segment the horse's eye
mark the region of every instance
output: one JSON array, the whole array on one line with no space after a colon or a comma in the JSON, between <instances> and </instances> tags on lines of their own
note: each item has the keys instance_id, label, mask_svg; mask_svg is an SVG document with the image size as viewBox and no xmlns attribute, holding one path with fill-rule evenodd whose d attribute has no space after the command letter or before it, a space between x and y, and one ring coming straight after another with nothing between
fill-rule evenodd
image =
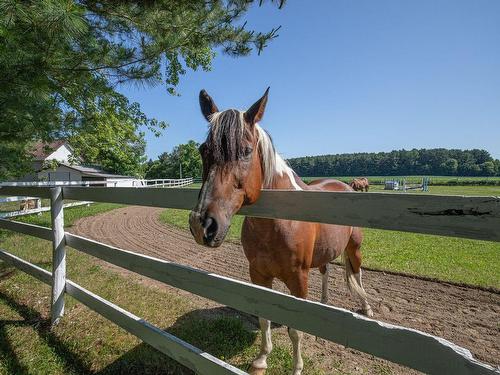
<instances>
[{"instance_id":1,"label":"horse's eye","mask_svg":"<svg viewBox=\"0 0 500 375\"><path fill-rule=\"evenodd\" d=\"M247 147L244 148L243 152L243 156L246 157L250 156L250 154L251 154L253 150L252 148L247 146Z\"/></svg>"}]
</instances>

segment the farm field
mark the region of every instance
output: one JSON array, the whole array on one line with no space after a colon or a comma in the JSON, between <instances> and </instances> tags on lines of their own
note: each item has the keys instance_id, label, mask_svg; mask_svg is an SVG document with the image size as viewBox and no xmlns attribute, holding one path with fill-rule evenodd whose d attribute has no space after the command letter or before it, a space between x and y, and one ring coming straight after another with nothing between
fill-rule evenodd
<instances>
[{"instance_id":1,"label":"farm field","mask_svg":"<svg viewBox=\"0 0 500 375\"><path fill-rule=\"evenodd\" d=\"M447 281L500 289L500 244L493 242L444 237L365 228L364 233L365 238L363 244L363 265L370 268L432 278ZM163 222L188 230L187 222L189 213L184 210L167 209L160 216ZM243 216L235 216L228 234L228 239L239 243Z\"/></svg>"},{"instance_id":2,"label":"farm field","mask_svg":"<svg viewBox=\"0 0 500 375\"><path fill-rule=\"evenodd\" d=\"M104 374L126 373L133 374L190 374L191 372L92 311L80 304L70 297L66 297L66 316L54 330L50 331L49 316L50 288L26 274L0 262L0 314L3 320L0 335L0 374L32 373L37 374L81 374L98 372ZM68 277L104 297L189 342L206 350L222 359L230 358L235 365L245 366L257 353L258 346L254 345L257 335L243 320L230 316L218 315L208 319L200 319L202 314L193 309L193 305L189 300L163 288L141 284L140 278L130 274L125 276L104 266L94 258L68 248ZM51 243L39 239L0 230L0 247L46 269L50 269L51 255ZM95 204L88 208L80 207L65 210L65 224L68 229L77 219L119 208L117 204ZM276 355L269 359L271 373L278 374L289 370L291 355L288 349L278 344L276 350ZM22 217L17 220L50 227L50 216L45 213L39 216ZM319 374L323 373L310 368L305 374ZM306 365L311 362L306 356Z\"/></svg>"},{"instance_id":3,"label":"farm field","mask_svg":"<svg viewBox=\"0 0 500 375\"><path fill-rule=\"evenodd\" d=\"M185 369L68 297L66 318L51 332L48 326L49 289L24 273L0 266L0 314L15 323L5 324L0 339L0 373L33 373L76 374L92 372L107 373L191 373ZM205 350L245 370L258 350L259 333L254 333L257 327L255 319L219 306L191 295L150 283L133 274L120 272L82 253L68 249L68 277L117 304ZM98 239L111 244L158 257L196 266L206 270L204 262L230 255L223 263L213 263L217 273L240 272L230 277L243 278L248 277L240 247L229 244L230 254L218 249L211 253L194 244L188 232L162 225L158 216L166 214L160 209L129 207L107 204L96 204L89 207L82 207L65 210L66 227L72 232ZM499 349L493 344L473 348L468 336L456 335L456 326L451 327L440 309L449 305L458 294L474 306L495 303L496 295L484 291L450 286L367 271L365 277L368 290L378 302L374 308L380 319L406 325L406 316L424 314L426 319L412 321L415 327L435 333L443 332L444 336L469 348L483 360L491 362ZM354 374L359 372L381 374L412 374L410 370L328 343L316 342L313 337L307 337L305 343L306 374ZM45 268L50 268L51 245L45 241L0 230L1 247ZM269 375L290 372L291 354L286 328L273 328L275 347L269 361ZM356 308L344 287L341 267L335 267L331 287L332 303L351 309ZM49 214L20 218L21 221L49 226ZM489 340L492 330L488 327L479 328L473 325L479 335ZM319 283L315 280L311 298L317 298ZM436 306L421 298L434 295ZM433 322L427 328L421 327L419 321ZM476 312L477 318L482 321L492 320ZM485 315L495 313L492 306L484 310ZM459 326L469 319L465 314L462 322L454 321ZM411 296L421 296L410 303ZM450 294L446 302L440 297ZM236 267L234 262L237 257L241 259Z\"/></svg>"},{"instance_id":4,"label":"farm field","mask_svg":"<svg viewBox=\"0 0 500 375\"><path fill-rule=\"evenodd\" d=\"M445 184L454 185L495 184L500 185L500 176L485 177L463 176L424 176L430 178L430 185L441 185ZM350 182L353 178L360 177L366 177L373 184L384 184L385 180L400 180L405 178L408 183L420 183L423 176L333 176L335 177L328 177L336 179L346 182ZM309 181L315 179L324 178L326 177L303 177L303 179Z\"/></svg>"},{"instance_id":5,"label":"farm field","mask_svg":"<svg viewBox=\"0 0 500 375\"><path fill-rule=\"evenodd\" d=\"M0 314L2 321L0 328L0 374L86 374L90 373L111 374L121 373L134 374L192 374L192 372L166 356L158 352L67 295L65 316L54 330L50 330L50 287L0 261ZM197 305L188 298L164 287L144 283L138 275L120 273L94 258L68 247L67 260L67 270L68 278L141 317L216 356L244 369L258 352L258 335L255 331L254 322L233 313L227 313L221 308L206 309L206 302ZM52 247L50 242L0 229L0 247L50 271ZM120 208L122 205L97 203L88 207L77 207L65 210L65 228L70 230L77 220ZM273 354L269 359L270 374L282 374L291 370L291 352L285 344L277 342ZM16 220L44 226L50 226L50 217L47 212L39 216L33 215L17 218ZM305 355L307 374L325 374Z\"/></svg>"},{"instance_id":6,"label":"farm field","mask_svg":"<svg viewBox=\"0 0 500 375\"><path fill-rule=\"evenodd\" d=\"M474 185L470 186L455 186L435 185L431 185L428 192L424 192L420 190L410 190L405 193L418 194L425 194L448 195L482 196L500 196L500 186L492 186L484 185L478 186ZM376 192L391 193L400 194L403 192L393 191L388 191L383 189L385 188L381 185L370 185L370 192Z\"/></svg>"},{"instance_id":7,"label":"farm field","mask_svg":"<svg viewBox=\"0 0 500 375\"><path fill-rule=\"evenodd\" d=\"M431 185L428 192L423 192L420 190L409 190L405 193L412 194L425 194L448 195L484 196L500 196L500 186L482 185L454 186L442 185ZM380 192L387 193L400 194L403 192L397 191L386 191L382 185L370 185L370 192ZM188 186L188 188L197 189L201 188L201 183L195 183Z\"/></svg>"},{"instance_id":8,"label":"farm field","mask_svg":"<svg viewBox=\"0 0 500 375\"><path fill-rule=\"evenodd\" d=\"M364 233L365 237L363 247L364 266L375 269L433 278L441 280L500 289L500 244L495 242L472 240L430 235L417 234L365 228ZM500 187L492 186L430 186L430 192L425 194L462 195L500 195ZM163 212L160 217L163 222L188 230L188 211L169 209ZM244 217L235 215L228 234L228 240L239 242L241 229ZM383 191L381 187L375 186L374 191ZM423 193L414 191L412 193Z\"/></svg>"}]
</instances>

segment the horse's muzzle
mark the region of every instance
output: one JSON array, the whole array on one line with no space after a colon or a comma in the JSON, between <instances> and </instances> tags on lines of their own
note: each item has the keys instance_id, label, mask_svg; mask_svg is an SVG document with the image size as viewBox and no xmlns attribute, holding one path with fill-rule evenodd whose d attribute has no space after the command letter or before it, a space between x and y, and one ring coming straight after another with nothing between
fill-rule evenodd
<instances>
[{"instance_id":1,"label":"horse's muzzle","mask_svg":"<svg viewBox=\"0 0 500 375\"><path fill-rule=\"evenodd\" d=\"M219 233L220 228L217 220L213 217L206 214L202 214L198 212L191 211L189 219L190 230L194 238L198 244L204 245L210 247L217 247L221 245L225 237L227 230L223 231L223 233Z\"/></svg>"}]
</instances>

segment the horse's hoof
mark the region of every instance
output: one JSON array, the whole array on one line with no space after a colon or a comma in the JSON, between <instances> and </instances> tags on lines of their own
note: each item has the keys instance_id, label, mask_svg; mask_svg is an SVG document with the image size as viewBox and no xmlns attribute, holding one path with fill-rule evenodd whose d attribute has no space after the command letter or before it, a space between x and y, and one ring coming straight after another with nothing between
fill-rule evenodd
<instances>
[{"instance_id":1,"label":"horse's hoof","mask_svg":"<svg viewBox=\"0 0 500 375\"><path fill-rule=\"evenodd\" d=\"M363 314L368 317L373 317L374 315L373 311L372 311L371 307L366 307L368 308L363 309Z\"/></svg>"},{"instance_id":2,"label":"horse's hoof","mask_svg":"<svg viewBox=\"0 0 500 375\"><path fill-rule=\"evenodd\" d=\"M249 372L249 375L264 375L266 371L266 369L264 368L257 368L252 365Z\"/></svg>"}]
</instances>

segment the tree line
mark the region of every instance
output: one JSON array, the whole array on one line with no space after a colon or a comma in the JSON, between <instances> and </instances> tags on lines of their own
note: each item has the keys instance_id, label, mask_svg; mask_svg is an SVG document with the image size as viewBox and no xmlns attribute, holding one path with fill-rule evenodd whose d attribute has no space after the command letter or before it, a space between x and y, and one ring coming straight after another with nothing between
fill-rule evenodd
<instances>
[{"instance_id":1,"label":"tree line","mask_svg":"<svg viewBox=\"0 0 500 375\"><path fill-rule=\"evenodd\" d=\"M340 154L312 156L293 158L287 160L290 166L301 176L307 177L318 176L374 176L432 175L455 176L500 176L500 160L492 158L488 151L479 149L466 150L438 148L436 149L428 149L396 150L389 152Z\"/></svg>"}]
</instances>

